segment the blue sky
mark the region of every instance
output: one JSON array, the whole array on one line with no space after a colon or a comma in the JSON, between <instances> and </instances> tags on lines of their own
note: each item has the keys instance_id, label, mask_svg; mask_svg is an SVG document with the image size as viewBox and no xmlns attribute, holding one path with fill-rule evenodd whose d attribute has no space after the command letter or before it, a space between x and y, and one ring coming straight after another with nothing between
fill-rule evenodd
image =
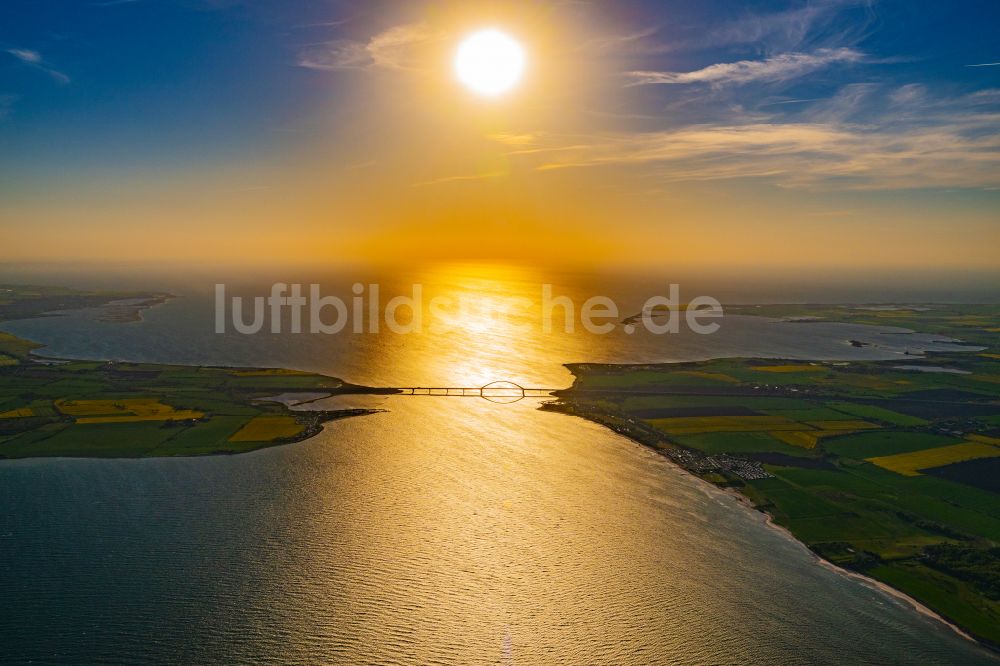
<instances>
[{"instance_id":1,"label":"blue sky","mask_svg":"<svg viewBox=\"0 0 1000 666\"><path fill-rule=\"evenodd\" d=\"M0 11L0 132L5 150L4 167L15 156L21 165L75 156L80 160L169 160L184 152L196 157L242 150L231 144L259 137L301 111L320 95L314 78L295 66L304 50L339 40L363 40L399 22L413 22L434 11L414 3L167 0L7 0ZM1000 66L971 67L1000 61L996 27L1000 24L1000 3L985 0L950 3L914 0L860 2L825 0L809 2L676 1L581 3L581 13L607 20L608 40L618 39L619 56L635 71L688 73L691 83L653 83L606 106L662 115L664 125L726 119L735 113L765 113L770 117L799 119L839 113L850 120L882 119L893 96L967 105L962 96L1000 87ZM704 67L745 62L742 83L734 71L705 72ZM631 84L648 83L657 79L636 77Z\"/></svg>"},{"instance_id":2,"label":"blue sky","mask_svg":"<svg viewBox=\"0 0 1000 666\"><path fill-rule=\"evenodd\" d=\"M630 197L653 196L683 183L713 183L753 204L764 186L801 208L807 192L819 215L868 210L903 216L941 195L977 233L993 228L1000 185L1000 3L991 1L845 0L734 2L728 0L510 3L492 2L317 2L213 0L7 0L0 8L0 196L13 203L4 216L27 223L54 198L68 204L74 195L93 203L94 193L137 173L156 174L157 186L203 170L260 168L273 176L321 145L329 162L347 170L378 163L397 175L401 192L426 183L459 187L494 176L494 171L465 164L453 145L436 172L411 154L435 149L434 133L449 122L430 101L427 72L439 66L430 54L464 25L498 18L515 32L529 25L527 46L549 67L546 92L526 97L504 127L482 134L502 151L503 169L557 182L556 172L605 169L633 183ZM406 127L409 135L391 146L377 137L396 136L391 128ZM246 188L254 189L265 176L257 173ZM393 152L412 157L391 163ZM300 160L313 165L316 153Z\"/></svg>"}]
</instances>

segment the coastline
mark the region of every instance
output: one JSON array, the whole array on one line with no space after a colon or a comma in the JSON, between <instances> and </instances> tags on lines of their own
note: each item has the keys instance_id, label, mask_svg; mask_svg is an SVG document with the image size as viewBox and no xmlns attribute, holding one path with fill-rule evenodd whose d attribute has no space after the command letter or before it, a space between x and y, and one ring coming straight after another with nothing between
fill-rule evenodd
<instances>
[{"instance_id":1,"label":"coastline","mask_svg":"<svg viewBox=\"0 0 1000 666\"><path fill-rule=\"evenodd\" d=\"M949 628L962 637L986 648L995 651L990 645L976 638L948 619L927 606L915 598L879 580L861 573L837 565L818 554L797 538L790 530L776 522L770 513L754 505L750 499L734 488L723 488L689 473L692 476L722 492L735 498L737 502L747 509L763 517L763 524L800 546L810 554L820 566L846 577L853 579L906 603L920 614L935 620Z\"/></svg>"},{"instance_id":2,"label":"coastline","mask_svg":"<svg viewBox=\"0 0 1000 666\"><path fill-rule=\"evenodd\" d=\"M95 443L93 436L71 440L67 451L66 444L29 450L0 450L0 461L53 458L102 459L181 458L239 454L308 440L323 432L326 422L377 413L385 410L357 408L294 411L289 404L269 399L284 390L290 389L304 394L321 388L323 396L344 393L378 393L379 389L346 383L339 379L313 373L301 373L302 386L289 386L282 382L283 369L136 363L87 358L70 358L45 354L45 343L0 331L0 335L8 346L5 350L15 362L2 366L2 378L20 392L26 391L36 383L66 379L60 373L76 364L84 364L84 368L71 369L74 379L91 381L89 389L126 395L134 401L153 400L160 412L191 398L182 392L176 395L156 384L161 373L196 370L208 372L205 383L217 392L216 401L229 399L229 407L271 402L276 404L244 419L241 426L247 426L253 418L270 414L294 419L301 429L295 434L276 433L256 441L209 440L207 445L160 447L176 438L154 438L156 444L149 449L127 445L107 447L81 446L80 442ZM140 322L143 310L162 304L176 297L166 292L107 300L107 294L97 297L98 302L78 309L96 311L100 320L116 325ZM26 419L36 422L27 428L7 428L0 441L11 441L26 433L30 436L46 427L57 429L37 441L45 442L65 433L83 415L63 411L53 403L40 412L29 411ZM181 438L193 430L204 434L213 417L197 410L183 409L160 418L144 418L144 414L126 411L118 422L133 426L147 422L158 431L179 426ZM25 319L62 315L64 311L40 308L21 317ZM173 377L181 385L192 384L191 377ZM249 377L260 376L249 381L240 377L240 370L249 370ZM127 410L123 403L106 409ZM129 366L146 365L142 370L130 371Z\"/></svg>"},{"instance_id":3,"label":"coastline","mask_svg":"<svg viewBox=\"0 0 1000 666\"><path fill-rule=\"evenodd\" d=\"M969 633L960 626L915 598L885 582L860 572L837 565L816 552L787 528L777 523L775 517L764 508L758 506L738 488L714 483L680 464L664 451L648 441L640 439L637 432L620 430L584 411L565 413L587 419L623 435L655 453L704 483L731 496L746 508L763 517L763 523L808 550L821 566L862 583L904 602L922 615L940 622L964 638L973 642L993 654L1000 653L1000 646ZM316 421L297 435L283 439L276 439L263 446L241 451L215 450L197 454L171 454L150 456L134 455L110 456L67 456L80 458L131 459L146 457L193 457L219 455L234 455L311 439L324 429L323 423L330 420L385 411L380 409L324 410L304 410L315 415ZM323 397L340 393L382 393L380 389L341 383L337 388L325 387ZM144 301L138 308L139 314L146 307L151 307L166 301ZM50 360L69 361L55 357L47 357L32 350L29 355L36 359L45 358ZM302 406L312 401L308 399L295 403ZM27 458L62 457L66 456L36 456ZM35 349L43 349L44 345L39 344ZM573 387L556 392L571 391ZM269 400L260 396L257 400ZM287 410L292 405L285 405Z\"/></svg>"},{"instance_id":4,"label":"coastline","mask_svg":"<svg viewBox=\"0 0 1000 666\"><path fill-rule=\"evenodd\" d=\"M179 297L175 294L164 292L129 298L112 300L96 308L99 313L98 319L105 322L119 324L135 323L144 321L143 312L148 309L161 305Z\"/></svg>"},{"instance_id":5,"label":"coastline","mask_svg":"<svg viewBox=\"0 0 1000 666\"><path fill-rule=\"evenodd\" d=\"M327 423L355 417L387 412L389 410L352 408L340 410L309 410L310 414L318 415L317 422L296 435L288 438L273 441L263 446L244 450L220 450L204 453L177 453L165 455L124 455L110 456L38 455L19 457L7 457L0 455L0 464L29 461L50 460L94 460L98 461L125 460L190 459L223 456L242 456L268 449L305 442L315 438L325 430Z\"/></svg>"},{"instance_id":6,"label":"coastline","mask_svg":"<svg viewBox=\"0 0 1000 666\"><path fill-rule=\"evenodd\" d=\"M630 435L626 432L619 432L597 419L588 417L585 413L572 413L560 410L550 410L564 415L584 419L610 430L665 460L668 464L715 491L732 498L743 508L758 516L766 527L775 531L807 551L819 566L861 583L907 604L917 613L938 622L963 638L981 647L994 655L1000 654L1000 646L996 646L969 633L948 618L927 606L917 599L886 583L867 575L841 567L824 558L810 548L785 527L777 523L769 512L755 505L752 500L736 488L720 486L684 468L663 451Z\"/></svg>"}]
</instances>

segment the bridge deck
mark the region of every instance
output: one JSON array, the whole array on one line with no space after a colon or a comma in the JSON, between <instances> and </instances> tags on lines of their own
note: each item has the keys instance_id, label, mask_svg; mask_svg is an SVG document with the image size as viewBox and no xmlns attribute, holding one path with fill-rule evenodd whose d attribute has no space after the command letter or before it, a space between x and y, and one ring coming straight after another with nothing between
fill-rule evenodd
<instances>
[{"instance_id":1,"label":"bridge deck","mask_svg":"<svg viewBox=\"0 0 1000 666\"><path fill-rule=\"evenodd\" d=\"M555 389L539 388L525 388L513 382L505 381L495 381L480 387L397 387L396 390L399 394L417 396L417 395L447 397L476 397L499 403L511 403L527 398L548 398Z\"/></svg>"},{"instance_id":2,"label":"bridge deck","mask_svg":"<svg viewBox=\"0 0 1000 666\"><path fill-rule=\"evenodd\" d=\"M418 395L452 397L486 397L490 396L503 397L549 397L552 392L560 389L540 388L534 388L486 389L482 387L393 387L403 395Z\"/></svg>"}]
</instances>

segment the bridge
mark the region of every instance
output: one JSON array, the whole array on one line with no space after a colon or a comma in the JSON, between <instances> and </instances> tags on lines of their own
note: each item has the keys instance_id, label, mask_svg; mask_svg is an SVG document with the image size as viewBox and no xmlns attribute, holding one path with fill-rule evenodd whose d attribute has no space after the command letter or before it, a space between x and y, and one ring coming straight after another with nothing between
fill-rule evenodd
<instances>
[{"instance_id":1,"label":"bridge","mask_svg":"<svg viewBox=\"0 0 1000 666\"><path fill-rule=\"evenodd\" d=\"M600 398L692 396L745 398L750 397L789 397L831 400L860 400L857 396L833 392L788 390L781 387L746 386L742 387L703 387L660 385L613 387L585 387L555 388L524 387L514 382L506 381L494 381L480 387L376 387L348 384L330 388L319 388L312 386L286 389L287 392L311 392L322 391L322 395L294 403L300 405L319 401L334 395L347 395L353 394L444 397L478 397L492 402L506 404L513 403L526 399L539 399L552 398L556 391L570 397ZM907 401L934 404L970 404L964 401L956 401L908 398ZM878 398L860 398L862 402L878 401ZM274 387L261 387L260 391L270 390ZM988 404L984 401L971 404Z\"/></svg>"},{"instance_id":2,"label":"bridge","mask_svg":"<svg viewBox=\"0 0 1000 666\"><path fill-rule=\"evenodd\" d=\"M394 387L400 395L450 397L476 397L485 399L491 402L507 404L515 402L528 398L544 398L551 397L551 393L558 389L540 388L526 388L514 382L504 381L495 381L480 387Z\"/></svg>"}]
</instances>

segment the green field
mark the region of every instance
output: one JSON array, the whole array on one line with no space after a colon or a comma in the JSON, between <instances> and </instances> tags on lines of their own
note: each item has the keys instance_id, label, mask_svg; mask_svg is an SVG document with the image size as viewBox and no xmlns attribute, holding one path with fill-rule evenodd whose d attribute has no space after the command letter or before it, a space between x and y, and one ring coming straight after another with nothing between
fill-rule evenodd
<instances>
[{"instance_id":1,"label":"green field","mask_svg":"<svg viewBox=\"0 0 1000 666\"><path fill-rule=\"evenodd\" d=\"M764 306L747 313L779 317L820 316L832 321L904 326L988 347L986 352L953 352L906 359L906 365L937 365L962 370L970 374L917 372L893 367L900 362L807 362L773 359L724 359L695 363L628 366L581 364L569 366L575 377L574 385L547 408L589 418L656 449L710 482L739 487L754 503L820 555L840 565L865 573L908 593L986 641L1000 646L1000 496L969 465L999 457L1000 429L1000 309L995 306L937 306L927 310L879 311L839 306ZM956 464L965 465L959 473L933 473Z\"/></svg>"},{"instance_id":2,"label":"green field","mask_svg":"<svg viewBox=\"0 0 1000 666\"><path fill-rule=\"evenodd\" d=\"M294 417L285 415L261 415L253 418L244 424L239 430L229 437L228 442L267 442L294 437L302 431L303 427Z\"/></svg>"},{"instance_id":3,"label":"green field","mask_svg":"<svg viewBox=\"0 0 1000 666\"><path fill-rule=\"evenodd\" d=\"M995 306L941 306L879 310L845 306L762 306L749 313L779 317L818 316L833 321L900 325L938 335L950 335L988 348L984 351L907 357L906 365L943 365L969 374L924 373L898 369L898 362L811 362L777 359L723 359L694 363L627 366L571 364L575 384L543 408L589 418L658 451L710 482L737 488L814 551L832 562L870 575L908 593L986 641L1000 646L1000 497L971 465L977 460L996 461L1000 431L1000 310ZM43 364L31 358L36 344L0 332L0 457L67 456L114 457L201 455L242 452L311 436L322 421L368 411L296 413L261 398L289 391L378 392L325 376L283 369L205 367L89 361ZM19 288L8 303L0 304L0 318L35 316L54 307L100 305L102 295L47 288Z\"/></svg>"},{"instance_id":4,"label":"green field","mask_svg":"<svg viewBox=\"0 0 1000 666\"><path fill-rule=\"evenodd\" d=\"M124 457L190 455L240 452L290 441L317 431L319 422L337 415L321 412L293 413L280 404L259 399L292 390L308 391L344 389L341 380L316 374L275 372L270 369L240 369L120 363L73 362L50 365L23 359L17 365L0 367L0 458L47 456Z\"/></svg>"},{"instance_id":5,"label":"green field","mask_svg":"<svg viewBox=\"0 0 1000 666\"><path fill-rule=\"evenodd\" d=\"M920 476L921 470L933 468L976 459L1000 457L1000 447L978 442L970 441L945 446L898 454L869 458L868 461L885 469L907 476Z\"/></svg>"},{"instance_id":6,"label":"green field","mask_svg":"<svg viewBox=\"0 0 1000 666\"><path fill-rule=\"evenodd\" d=\"M781 441L767 432L707 432L695 434L683 435L672 438L682 445L693 448L708 454L723 453L751 453L772 452L795 456L805 456L809 454L800 447L793 446Z\"/></svg>"},{"instance_id":7,"label":"green field","mask_svg":"<svg viewBox=\"0 0 1000 666\"><path fill-rule=\"evenodd\" d=\"M259 399L288 391L353 390L338 379L305 372L275 368L229 368L87 361L44 363L32 356L41 345L0 331L0 459L49 456L128 457L238 453L306 437L317 432L322 421L363 413L367 410L293 413L281 404ZM142 298L153 305L167 296L118 292L87 292L63 288L1 285L5 298L0 304L0 320L40 316L49 311L101 306L109 301L124 298ZM130 321L135 314L127 308L114 307L107 314L107 321Z\"/></svg>"},{"instance_id":8,"label":"green field","mask_svg":"<svg viewBox=\"0 0 1000 666\"><path fill-rule=\"evenodd\" d=\"M839 457L863 460L874 457L892 455L936 447L955 443L959 440L953 437L925 432L915 432L893 430L889 431L862 432L843 436L824 442L824 449L829 453Z\"/></svg>"},{"instance_id":9,"label":"green field","mask_svg":"<svg viewBox=\"0 0 1000 666\"><path fill-rule=\"evenodd\" d=\"M845 402L832 402L828 406L837 411L873 421L880 421L890 425L903 426L918 426L927 425L928 421L923 419L898 413L884 408L868 404L861 404Z\"/></svg>"}]
</instances>

